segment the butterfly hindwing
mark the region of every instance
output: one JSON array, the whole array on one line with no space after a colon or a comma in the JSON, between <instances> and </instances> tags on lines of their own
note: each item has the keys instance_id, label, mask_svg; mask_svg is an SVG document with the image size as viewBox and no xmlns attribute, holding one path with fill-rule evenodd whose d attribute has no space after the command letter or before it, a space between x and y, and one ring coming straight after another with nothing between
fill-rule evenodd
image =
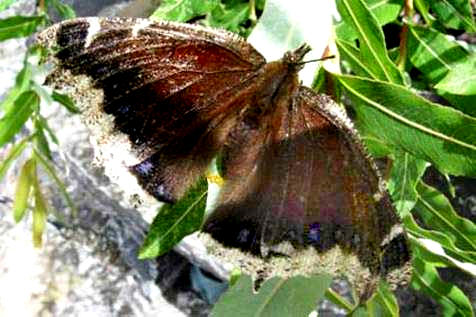
<instances>
[{"instance_id":1,"label":"butterfly hindwing","mask_svg":"<svg viewBox=\"0 0 476 317\"><path fill-rule=\"evenodd\" d=\"M300 87L290 102L277 102L271 115L262 115L256 124L253 120L243 120L242 124L252 122L234 133L237 143L227 147L224 164L225 176L228 180L216 211L211 215L205 227L215 238L225 244L262 254L270 250L286 253L311 247L320 252L325 252L337 246L348 252L355 252L361 261L374 273L384 273L383 266L387 240L392 230L397 235L403 232L374 164L365 152L355 131L338 106L329 97L318 95L308 88ZM407 261L409 256L404 242L402 248L400 263ZM239 150L244 146L248 151ZM263 143L258 148L255 143ZM286 245L288 250L281 248Z\"/></svg>"}]
</instances>

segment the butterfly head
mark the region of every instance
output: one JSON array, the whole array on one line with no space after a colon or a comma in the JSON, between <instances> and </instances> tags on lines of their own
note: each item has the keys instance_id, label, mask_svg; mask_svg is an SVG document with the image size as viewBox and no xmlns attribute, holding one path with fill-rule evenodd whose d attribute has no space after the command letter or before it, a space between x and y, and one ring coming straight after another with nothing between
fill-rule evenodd
<instances>
[{"instance_id":1,"label":"butterfly head","mask_svg":"<svg viewBox=\"0 0 476 317\"><path fill-rule=\"evenodd\" d=\"M302 44L302 45L293 51L286 52L283 58L284 62L297 70L300 70L303 66L304 65L302 62L304 58L305 55L313 49L307 44Z\"/></svg>"}]
</instances>

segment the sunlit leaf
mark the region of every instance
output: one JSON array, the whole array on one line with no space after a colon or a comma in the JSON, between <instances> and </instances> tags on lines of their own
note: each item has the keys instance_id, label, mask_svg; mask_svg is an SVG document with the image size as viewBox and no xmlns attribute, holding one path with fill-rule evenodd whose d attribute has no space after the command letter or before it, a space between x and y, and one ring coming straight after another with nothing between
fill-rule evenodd
<instances>
[{"instance_id":1,"label":"sunlit leaf","mask_svg":"<svg viewBox=\"0 0 476 317\"><path fill-rule=\"evenodd\" d=\"M56 91L53 91L52 95L51 95L53 100L59 103L65 107L69 112L74 113L80 113L80 112L79 108L77 108L73 101L68 95L62 94Z\"/></svg>"},{"instance_id":2,"label":"sunlit leaf","mask_svg":"<svg viewBox=\"0 0 476 317\"><path fill-rule=\"evenodd\" d=\"M366 3L368 7L377 20L379 26L382 26L388 23L393 22L397 19L402 10L403 6L403 0L367 0ZM354 40L358 37L358 33L349 23L341 22L336 26L336 33L340 39L344 39L348 41Z\"/></svg>"},{"instance_id":3,"label":"sunlit leaf","mask_svg":"<svg viewBox=\"0 0 476 317\"><path fill-rule=\"evenodd\" d=\"M385 282L380 282L378 288L376 292L372 298L366 303L367 311L368 316L392 316L399 317L399 308L398 303L395 296L388 287Z\"/></svg>"},{"instance_id":4,"label":"sunlit leaf","mask_svg":"<svg viewBox=\"0 0 476 317\"><path fill-rule=\"evenodd\" d=\"M32 228L33 242L34 246L38 248L42 246L42 238L46 223L47 215L47 208L46 203L39 184L36 170L32 172L33 178L34 203L33 218L33 223Z\"/></svg>"},{"instance_id":5,"label":"sunlit leaf","mask_svg":"<svg viewBox=\"0 0 476 317\"><path fill-rule=\"evenodd\" d=\"M408 56L412 64L421 71L428 80L432 83L436 83L444 77L452 68L454 63L465 60L469 53L455 41L450 40L447 36L433 29L415 26L409 27L408 48Z\"/></svg>"},{"instance_id":6,"label":"sunlit leaf","mask_svg":"<svg viewBox=\"0 0 476 317\"><path fill-rule=\"evenodd\" d=\"M10 111L6 113L4 117L0 121L0 146L2 146L6 143L9 142L14 135L19 132L22 127L29 118L35 109L39 106L40 100L38 96L35 92L31 91L24 92L15 100L14 105Z\"/></svg>"},{"instance_id":7,"label":"sunlit leaf","mask_svg":"<svg viewBox=\"0 0 476 317\"><path fill-rule=\"evenodd\" d=\"M161 20L169 20L174 21L185 22L189 20L199 16L205 14L210 11L218 5L218 0L163 0L160 5L157 9L150 17L154 19Z\"/></svg>"},{"instance_id":8,"label":"sunlit leaf","mask_svg":"<svg viewBox=\"0 0 476 317\"><path fill-rule=\"evenodd\" d=\"M353 26L354 30L358 33L360 47L361 60L373 61L370 63L366 63L367 70L371 72L372 78L399 84L403 84L403 79L402 75L394 63L390 59L387 53L383 31L379 26L375 17L364 2L360 0L338 0L337 5L339 12L342 16L345 22Z\"/></svg>"},{"instance_id":9,"label":"sunlit leaf","mask_svg":"<svg viewBox=\"0 0 476 317\"><path fill-rule=\"evenodd\" d=\"M30 196L31 190L33 186L33 173L35 173L36 165L34 159L30 159L24 163L21 169L18 177L13 206L13 211L14 221L18 222L23 219L28 206L28 200Z\"/></svg>"},{"instance_id":10,"label":"sunlit leaf","mask_svg":"<svg viewBox=\"0 0 476 317\"><path fill-rule=\"evenodd\" d=\"M359 130L365 135L369 133L377 136L385 142L413 154L416 157L434 164L442 171L455 175L464 175L476 178L476 119L451 108L433 103L417 95L412 91L402 86L353 76L338 75L337 78L353 101L353 105L356 112Z\"/></svg>"},{"instance_id":11,"label":"sunlit leaf","mask_svg":"<svg viewBox=\"0 0 476 317\"><path fill-rule=\"evenodd\" d=\"M71 210L73 215L77 214L77 211L75 206L71 198L68 193L64 184L57 175L54 169L46 159L41 156L43 155L34 149L35 157L37 161L38 165L39 163L43 169L48 175L55 183L63 197L66 201L68 205L68 206Z\"/></svg>"},{"instance_id":12,"label":"sunlit leaf","mask_svg":"<svg viewBox=\"0 0 476 317\"><path fill-rule=\"evenodd\" d=\"M6 157L1 159L0 164L0 182L14 160L23 152L31 138L31 136L22 140L14 145L10 150Z\"/></svg>"},{"instance_id":13,"label":"sunlit leaf","mask_svg":"<svg viewBox=\"0 0 476 317\"><path fill-rule=\"evenodd\" d=\"M198 230L202 223L206 206L207 192L207 181L202 179L187 191L183 198L174 204L167 204L162 207L151 225L147 236L139 253L139 258L143 259L156 257L170 250L174 245L180 241L186 236Z\"/></svg>"},{"instance_id":14,"label":"sunlit leaf","mask_svg":"<svg viewBox=\"0 0 476 317\"><path fill-rule=\"evenodd\" d=\"M416 187L420 180L427 166L427 162L416 158L407 152L399 151L395 151L394 158L392 166L391 175L388 181L387 185L397 211L402 217L410 212L413 208L418 198Z\"/></svg>"},{"instance_id":15,"label":"sunlit leaf","mask_svg":"<svg viewBox=\"0 0 476 317\"><path fill-rule=\"evenodd\" d=\"M439 81L435 88L454 94L461 95L471 95L475 96L475 103L476 101L476 55L471 55L470 57L452 65L452 67L443 79Z\"/></svg>"},{"instance_id":16,"label":"sunlit leaf","mask_svg":"<svg viewBox=\"0 0 476 317\"><path fill-rule=\"evenodd\" d=\"M23 92L28 89L31 80L32 72L30 64L26 63L25 64L21 71L17 75L15 80L15 84L9 91L7 95L0 105L0 109L5 112L9 112L12 107L14 106L14 102L18 97Z\"/></svg>"},{"instance_id":17,"label":"sunlit leaf","mask_svg":"<svg viewBox=\"0 0 476 317\"><path fill-rule=\"evenodd\" d=\"M0 11L4 11L5 10L12 5L15 1L16 0L1 0L0 3Z\"/></svg>"},{"instance_id":18,"label":"sunlit leaf","mask_svg":"<svg viewBox=\"0 0 476 317\"><path fill-rule=\"evenodd\" d=\"M71 19L76 17L76 15L73 9L67 4L60 2L62 1L56 0L51 0L51 2L53 6L55 9L63 19Z\"/></svg>"},{"instance_id":19,"label":"sunlit leaf","mask_svg":"<svg viewBox=\"0 0 476 317\"><path fill-rule=\"evenodd\" d=\"M44 17L40 16L15 16L4 19L0 19L0 41L2 41L13 38L24 37L29 35L36 31L37 27L44 23Z\"/></svg>"},{"instance_id":20,"label":"sunlit leaf","mask_svg":"<svg viewBox=\"0 0 476 317\"><path fill-rule=\"evenodd\" d=\"M318 275L310 277L297 276L289 279L283 279L276 277L270 279L264 282L256 294L254 293L252 284L251 277L243 275L238 280L220 299L218 303L214 306L211 316L226 316L230 317L253 316L259 317L272 316L280 316L284 317L299 316L308 316L316 307L317 301L323 298L326 290L330 285L332 278L328 275Z\"/></svg>"},{"instance_id":21,"label":"sunlit leaf","mask_svg":"<svg viewBox=\"0 0 476 317\"><path fill-rule=\"evenodd\" d=\"M455 246L462 250L476 253L476 224L458 215L454 210L447 198L441 193L435 189L419 181L417 188L418 196L418 200L414 210L422 220L434 230L438 230L444 233L453 240Z\"/></svg>"},{"instance_id":22,"label":"sunlit leaf","mask_svg":"<svg viewBox=\"0 0 476 317\"><path fill-rule=\"evenodd\" d=\"M470 302L463 292L454 285L442 281L439 276L434 266L417 258L414 259L412 282L411 283L412 287L429 295L441 305L443 316L473 316L473 310Z\"/></svg>"},{"instance_id":23,"label":"sunlit leaf","mask_svg":"<svg viewBox=\"0 0 476 317\"><path fill-rule=\"evenodd\" d=\"M444 25L450 28L459 29L463 29L469 32L476 32L476 26L473 17L471 6L471 2L467 0L440 0L436 1L428 1L431 8L437 17L442 23Z\"/></svg>"}]
</instances>

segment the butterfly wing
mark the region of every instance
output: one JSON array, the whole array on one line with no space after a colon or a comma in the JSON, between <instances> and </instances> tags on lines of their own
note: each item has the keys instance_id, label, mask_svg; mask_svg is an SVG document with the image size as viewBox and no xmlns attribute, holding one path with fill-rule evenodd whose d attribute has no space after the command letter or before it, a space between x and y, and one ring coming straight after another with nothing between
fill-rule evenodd
<instances>
[{"instance_id":1,"label":"butterfly wing","mask_svg":"<svg viewBox=\"0 0 476 317\"><path fill-rule=\"evenodd\" d=\"M400 250L401 261L408 261L408 251L399 222L373 162L363 148L355 130L340 108L328 97L318 95L310 89L301 86L291 99L276 102L273 114L257 116L251 114L232 131L232 141L226 147L223 164L227 181L216 211L208 218L205 228L218 241L266 256L270 251L287 254L311 247L322 253L338 246L345 251L355 253L361 262L374 273L386 273L389 269L389 262L385 254L392 242Z\"/></svg>"},{"instance_id":2,"label":"butterfly wing","mask_svg":"<svg viewBox=\"0 0 476 317\"><path fill-rule=\"evenodd\" d=\"M54 48L57 69L47 80L63 88L69 86L89 119L90 126L100 135L99 142L108 143L117 151L118 138L123 134L122 141L127 141L132 158L124 159L124 163L137 178L140 185L159 200L174 202L205 169L222 144L229 128L233 125L233 115L247 100L246 96L238 102L240 96L265 62L264 58L240 37L226 31L207 29L202 27L168 22L155 22L144 19L112 18L78 18L54 26L39 34L39 42ZM115 135L117 139L111 140L108 134Z\"/></svg>"}]
</instances>

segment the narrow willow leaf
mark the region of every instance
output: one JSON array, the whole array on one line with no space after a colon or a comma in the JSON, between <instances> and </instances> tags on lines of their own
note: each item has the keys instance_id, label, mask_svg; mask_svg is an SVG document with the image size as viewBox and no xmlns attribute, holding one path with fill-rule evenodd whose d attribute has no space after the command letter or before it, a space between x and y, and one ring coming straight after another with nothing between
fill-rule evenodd
<instances>
[{"instance_id":1,"label":"narrow willow leaf","mask_svg":"<svg viewBox=\"0 0 476 317\"><path fill-rule=\"evenodd\" d=\"M201 179L194 186L187 191L183 198L174 204L167 204L162 207L151 225L148 233L139 253L139 259L154 258L170 250L174 245L180 241L186 236L198 230L202 223L206 206L207 192L207 180Z\"/></svg>"},{"instance_id":2,"label":"narrow willow leaf","mask_svg":"<svg viewBox=\"0 0 476 317\"><path fill-rule=\"evenodd\" d=\"M447 27L455 29L462 29L468 32L476 32L476 26L473 17L472 12L471 5L470 1L466 0L441 0L437 1L429 1L430 6L440 22Z\"/></svg>"},{"instance_id":3,"label":"narrow willow leaf","mask_svg":"<svg viewBox=\"0 0 476 317\"><path fill-rule=\"evenodd\" d=\"M357 31L360 46L361 60L372 61L367 63L367 67L372 70L372 78L399 84L403 84L403 77L397 67L390 59L386 51L384 35L375 17L363 1L359 0L338 0L337 7L345 22L350 24Z\"/></svg>"},{"instance_id":4,"label":"narrow willow leaf","mask_svg":"<svg viewBox=\"0 0 476 317\"><path fill-rule=\"evenodd\" d=\"M388 287L385 282L381 281L377 290L374 296L366 303L367 311L367 316L399 316L399 306L395 296L391 290Z\"/></svg>"},{"instance_id":5,"label":"narrow willow leaf","mask_svg":"<svg viewBox=\"0 0 476 317\"><path fill-rule=\"evenodd\" d=\"M40 101L39 97L35 92L31 91L26 91L21 94L14 102L14 107L8 112L5 115L0 121L0 146L2 146L11 140L14 135L19 132L22 127L31 115L34 110L38 108Z\"/></svg>"},{"instance_id":6,"label":"narrow willow leaf","mask_svg":"<svg viewBox=\"0 0 476 317\"><path fill-rule=\"evenodd\" d=\"M33 226L32 230L33 238L33 243L35 247L39 248L42 244L42 238L46 223L47 215L47 210L46 203L39 184L36 170L32 171L33 179L34 202L33 219Z\"/></svg>"},{"instance_id":7,"label":"narrow willow leaf","mask_svg":"<svg viewBox=\"0 0 476 317\"><path fill-rule=\"evenodd\" d=\"M326 299L338 306L346 310L347 313L354 312L356 309L356 305L351 304L348 300L335 291L331 288L328 288L325 293L325 295Z\"/></svg>"},{"instance_id":8,"label":"narrow willow leaf","mask_svg":"<svg viewBox=\"0 0 476 317\"><path fill-rule=\"evenodd\" d=\"M403 7L403 0L367 0L366 3L368 7L377 20L379 26L385 25L388 23L393 22L397 19L401 12ZM339 23L336 27L336 33L339 39L344 39L348 41L355 40L358 36L358 34L350 24L343 21Z\"/></svg>"},{"instance_id":9,"label":"narrow willow leaf","mask_svg":"<svg viewBox=\"0 0 476 317\"><path fill-rule=\"evenodd\" d=\"M476 252L465 251L458 249L451 238L443 232L432 230L423 229L417 224L412 215L408 215L403 218L403 222L406 230L409 234L414 244L418 244L428 252L441 259L447 265L452 265L457 266L471 274L475 273L468 270L464 263L476 263ZM445 256L443 256L435 250L427 249L427 245L422 244L421 240L430 241L437 244L445 252ZM454 255L452 259L447 259L448 252ZM458 265L463 262L463 265Z\"/></svg>"},{"instance_id":10,"label":"narrow willow leaf","mask_svg":"<svg viewBox=\"0 0 476 317\"><path fill-rule=\"evenodd\" d=\"M1 1L0 2L0 12L5 10L9 7L16 1L14 0L3 0Z\"/></svg>"},{"instance_id":11,"label":"narrow willow leaf","mask_svg":"<svg viewBox=\"0 0 476 317\"><path fill-rule=\"evenodd\" d=\"M73 9L69 5L65 4L58 0L55 0L51 1L53 6L60 16L64 19L71 19L76 17L76 15Z\"/></svg>"},{"instance_id":12,"label":"narrow willow leaf","mask_svg":"<svg viewBox=\"0 0 476 317\"><path fill-rule=\"evenodd\" d=\"M75 206L71 198L68 193L64 184L57 175L55 171L51 166L46 159L41 156L43 155L34 149L33 148L35 156L35 157L37 161L42 167L44 171L48 174L48 176L52 178L60 191L60 192L71 210L73 215L77 214L77 211Z\"/></svg>"},{"instance_id":13,"label":"narrow willow leaf","mask_svg":"<svg viewBox=\"0 0 476 317\"><path fill-rule=\"evenodd\" d=\"M0 20L0 41L2 41L13 38L24 37L29 35L35 32L38 26L45 22L45 18L41 16L16 16Z\"/></svg>"},{"instance_id":14,"label":"narrow willow leaf","mask_svg":"<svg viewBox=\"0 0 476 317\"><path fill-rule=\"evenodd\" d=\"M432 163L442 171L454 175L465 175L471 177L476 177L476 119L466 115L454 109L433 103L415 94L411 90L399 85L351 76L338 75L337 78L354 103L359 129L365 134L369 132L374 135L378 135L386 142L412 154L416 157Z\"/></svg>"},{"instance_id":15,"label":"narrow willow leaf","mask_svg":"<svg viewBox=\"0 0 476 317\"><path fill-rule=\"evenodd\" d=\"M44 156L50 160L52 160L53 159L49 145L49 143L43 131L43 127L36 118L34 121L35 127L35 141L37 148Z\"/></svg>"},{"instance_id":16,"label":"narrow willow leaf","mask_svg":"<svg viewBox=\"0 0 476 317\"><path fill-rule=\"evenodd\" d=\"M204 15L209 12L218 5L218 0L182 0L178 1L174 0L164 0L157 9L151 16L150 18L160 20L170 20L174 21L185 22L189 20L199 16Z\"/></svg>"},{"instance_id":17,"label":"narrow willow leaf","mask_svg":"<svg viewBox=\"0 0 476 317\"><path fill-rule=\"evenodd\" d=\"M435 84L445 76L452 68L452 64L466 59L469 53L455 41L450 40L447 36L433 29L414 26L409 27L408 48L408 55L411 62L417 69L419 69L430 82Z\"/></svg>"},{"instance_id":18,"label":"narrow willow leaf","mask_svg":"<svg viewBox=\"0 0 476 317\"><path fill-rule=\"evenodd\" d=\"M68 95L62 94L54 90L51 96L53 100L59 103L65 107L68 111L75 114L80 113L80 110L76 106L72 100Z\"/></svg>"},{"instance_id":19,"label":"narrow willow leaf","mask_svg":"<svg viewBox=\"0 0 476 317\"><path fill-rule=\"evenodd\" d=\"M17 185L14 200L13 207L13 211L14 221L18 222L23 219L28 206L28 200L30 196L31 190L33 186L33 174L35 171L35 162L33 159L29 159L21 168L19 176L17 180Z\"/></svg>"},{"instance_id":20,"label":"narrow willow leaf","mask_svg":"<svg viewBox=\"0 0 476 317\"><path fill-rule=\"evenodd\" d=\"M348 63L350 67L354 74L362 77L371 78L377 78L361 59L360 50L357 48L350 42L342 40L336 39L336 44L340 54L342 60Z\"/></svg>"},{"instance_id":21,"label":"narrow willow leaf","mask_svg":"<svg viewBox=\"0 0 476 317\"><path fill-rule=\"evenodd\" d=\"M256 294L253 291L252 281L250 276L243 275L239 279L220 299L218 303L214 306L211 316L226 316L230 317L253 316L259 317L272 316L292 317L307 316L316 308L316 302L323 298L326 290L330 285L332 277L325 274L308 277L298 276L288 279L283 279L275 277L265 281Z\"/></svg>"},{"instance_id":22,"label":"narrow willow leaf","mask_svg":"<svg viewBox=\"0 0 476 317\"><path fill-rule=\"evenodd\" d=\"M31 136L24 139L13 146L6 157L0 161L0 182L11 165L14 160L21 154L26 147L27 144L30 140L32 136Z\"/></svg>"},{"instance_id":23,"label":"narrow willow leaf","mask_svg":"<svg viewBox=\"0 0 476 317\"><path fill-rule=\"evenodd\" d=\"M387 185L398 213L402 217L410 212L413 208L418 198L416 187L420 180L428 164L424 160L418 159L406 152L396 150L394 153L391 175Z\"/></svg>"},{"instance_id":24,"label":"narrow willow leaf","mask_svg":"<svg viewBox=\"0 0 476 317\"><path fill-rule=\"evenodd\" d=\"M452 65L452 67L446 75L435 87L440 90L454 94L461 95L467 95L465 96L473 95L475 99L474 101L476 102L476 55L474 54L470 56L470 57Z\"/></svg>"},{"instance_id":25,"label":"narrow willow leaf","mask_svg":"<svg viewBox=\"0 0 476 317\"><path fill-rule=\"evenodd\" d=\"M17 75L15 81L15 85L9 90L8 94L5 98L0 105L0 110L3 110L5 112L9 112L14 105L14 101L18 98L19 95L28 89L30 82L32 74L31 66L29 63L25 63L25 64L21 71Z\"/></svg>"},{"instance_id":26,"label":"narrow willow leaf","mask_svg":"<svg viewBox=\"0 0 476 317\"><path fill-rule=\"evenodd\" d=\"M476 224L467 219L461 217L455 212L447 198L441 193L435 189L419 181L417 188L419 197L415 209L419 216L430 228L444 233L453 240L455 246L461 250L473 252L476 254Z\"/></svg>"},{"instance_id":27,"label":"narrow willow leaf","mask_svg":"<svg viewBox=\"0 0 476 317\"><path fill-rule=\"evenodd\" d=\"M55 144L59 144L59 141L52 129L49 127L48 123L45 118L40 115L38 115L36 119L37 122L40 127L41 125L41 129L47 132L50 138Z\"/></svg>"},{"instance_id":28,"label":"narrow willow leaf","mask_svg":"<svg viewBox=\"0 0 476 317\"><path fill-rule=\"evenodd\" d=\"M439 276L434 266L430 263L423 261L418 258L414 258L413 264L413 273L411 285L416 290L421 291L429 295L442 306L442 316L473 316L473 312L471 303L461 290L454 285L442 281Z\"/></svg>"}]
</instances>

